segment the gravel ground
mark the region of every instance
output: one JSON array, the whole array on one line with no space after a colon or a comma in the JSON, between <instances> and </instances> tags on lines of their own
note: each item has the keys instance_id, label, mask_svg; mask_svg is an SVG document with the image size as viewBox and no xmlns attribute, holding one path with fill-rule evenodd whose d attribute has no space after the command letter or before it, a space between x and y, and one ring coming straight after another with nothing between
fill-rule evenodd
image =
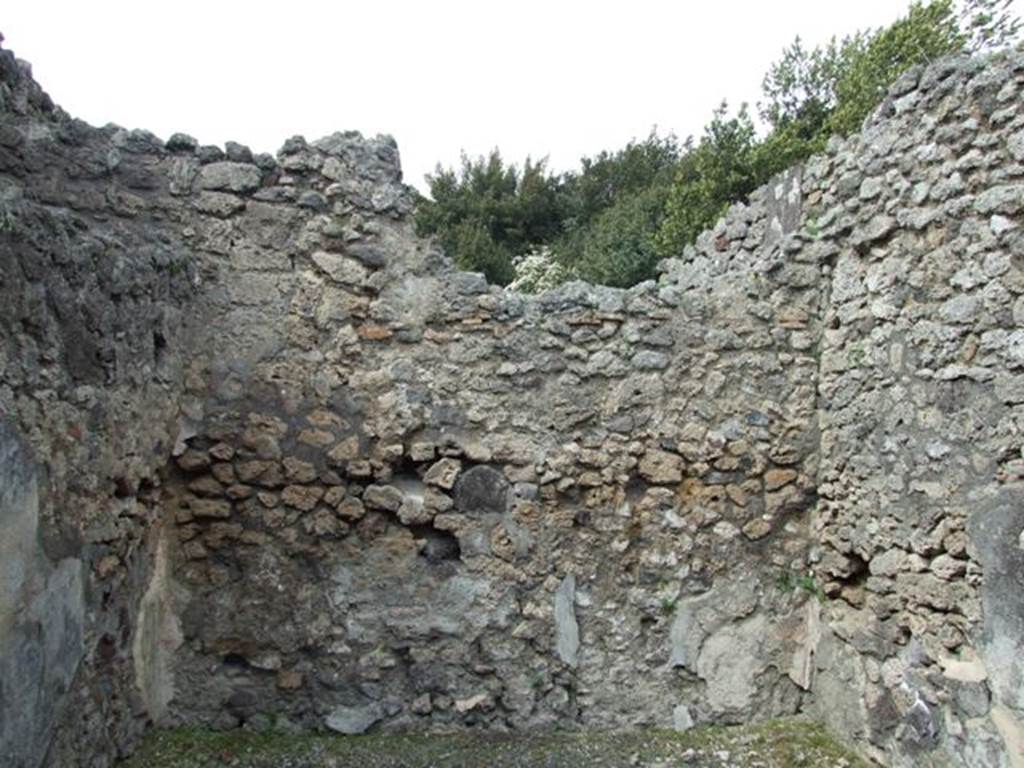
<instances>
[{"instance_id":1,"label":"gravel ground","mask_svg":"<svg viewBox=\"0 0 1024 768\"><path fill-rule=\"evenodd\" d=\"M684 734L662 731L639 731L620 733L581 731L503 734L468 733L417 735L385 733L355 737L255 733L243 730L215 732L187 729L152 732L136 754L120 764L121 768L366 768L611 768L638 766L648 768L869 768L869 764L836 742L820 725L800 720L784 720L731 728L698 728Z\"/></svg>"}]
</instances>

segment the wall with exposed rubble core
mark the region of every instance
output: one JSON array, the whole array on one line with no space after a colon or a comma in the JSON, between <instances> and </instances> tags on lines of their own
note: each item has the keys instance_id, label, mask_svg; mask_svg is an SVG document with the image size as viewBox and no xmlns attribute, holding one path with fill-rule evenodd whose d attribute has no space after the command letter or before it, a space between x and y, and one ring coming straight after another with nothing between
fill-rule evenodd
<instances>
[{"instance_id":1,"label":"wall with exposed rubble core","mask_svg":"<svg viewBox=\"0 0 1024 768\"><path fill-rule=\"evenodd\" d=\"M810 713L886 765L1024 766L1024 227L1024 54L943 62L903 77L863 132L762 188L650 281L625 291L573 283L534 298L504 291L454 267L433 244L416 238L394 141L350 133L286 143L276 158L112 127L92 129L57 110L8 51L0 51L0 665L0 756L6 766L108 765L148 724L324 728L346 733L385 729L689 726Z\"/></svg>"}]
</instances>

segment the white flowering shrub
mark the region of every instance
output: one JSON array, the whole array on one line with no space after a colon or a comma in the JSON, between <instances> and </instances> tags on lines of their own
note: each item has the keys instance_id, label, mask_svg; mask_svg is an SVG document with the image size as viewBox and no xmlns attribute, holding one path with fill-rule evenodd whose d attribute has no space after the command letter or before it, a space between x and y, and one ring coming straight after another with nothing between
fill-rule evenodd
<instances>
[{"instance_id":1,"label":"white flowering shrub","mask_svg":"<svg viewBox=\"0 0 1024 768\"><path fill-rule=\"evenodd\" d=\"M513 267L515 276L512 282L507 286L507 290L529 293L538 293L555 287L569 280L574 278L572 271L563 265L554 260L549 248L541 247L525 255L516 257L513 262Z\"/></svg>"}]
</instances>

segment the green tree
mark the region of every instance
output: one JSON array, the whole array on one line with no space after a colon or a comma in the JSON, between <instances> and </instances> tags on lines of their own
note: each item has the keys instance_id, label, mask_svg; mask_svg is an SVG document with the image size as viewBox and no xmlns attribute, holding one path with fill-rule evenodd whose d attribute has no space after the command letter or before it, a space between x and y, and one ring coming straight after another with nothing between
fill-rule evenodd
<instances>
[{"instance_id":1,"label":"green tree","mask_svg":"<svg viewBox=\"0 0 1024 768\"><path fill-rule=\"evenodd\" d=\"M483 222L473 219L468 219L457 223L443 235L442 242L448 254L452 255L460 268L483 273L489 282L501 285L508 285L515 277L513 262L515 254L509 247L498 241Z\"/></svg>"},{"instance_id":2,"label":"green tree","mask_svg":"<svg viewBox=\"0 0 1024 768\"><path fill-rule=\"evenodd\" d=\"M780 59L772 64L762 80L763 101L759 103L759 114L774 132L788 127L805 138L814 137L822 130L835 104L835 84L838 79L844 57L851 48L859 44L863 34L859 33L840 42L833 38L828 44L806 51L799 36L784 50Z\"/></svg>"},{"instance_id":3,"label":"green tree","mask_svg":"<svg viewBox=\"0 0 1024 768\"><path fill-rule=\"evenodd\" d=\"M841 64L834 86L835 101L834 108L825 123L825 131L845 136L858 129L865 119L884 97L889 87L899 76L912 67L964 49L968 40L958 25L956 10L952 0L936 0L927 4L913 2L906 15L887 27L872 34L847 39L842 46Z\"/></svg>"},{"instance_id":4,"label":"green tree","mask_svg":"<svg viewBox=\"0 0 1024 768\"><path fill-rule=\"evenodd\" d=\"M580 171L566 174L561 191L565 216L562 235L552 243L553 258L564 267L563 275L576 275L590 281L624 287L654 277L657 258L655 240L664 215L664 206L683 148L674 135L661 136L654 130L642 141L633 140L616 152L602 152L596 156L582 158Z\"/></svg>"},{"instance_id":5,"label":"green tree","mask_svg":"<svg viewBox=\"0 0 1024 768\"><path fill-rule=\"evenodd\" d=\"M421 235L435 235L460 267L483 272L491 282L503 285L514 279L513 259L536 245L546 243L561 231L562 216L559 211L558 178L548 174L544 161L533 162L528 157L521 171L514 165L506 165L496 148L488 156L471 160L464 154L459 172L438 166L435 173L427 176L431 197L418 200L416 216L417 233Z\"/></svg>"},{"instance_id":6,"label":"green tree","mask_svg":"<svg viewBox=\"0 0 1024 768\"><path fill-rule=\"evenodd\" d=\"M666 185L651 185L633 194L624 196L601 212L586 229L582 230L574 243L572 271L580 277L591 282L620 287L628 287L656 276L655 267L660 258L657 247L656 238L664 215L665 205L669 189Z\"/></svg>"},{"instance_id":7,"label":"green tree","mask_svg":"<svg viewBox=\"0 0 1024 768\"><path fill-rule=\"evenodd\" d=\"M582 157L580 171L567 173L564 177L561 192L563 198L567 229L583 229L599 215L624 197L638 193L652 186L670 184L674 170L681 153L680 143L674 135L661 136L653 129L644 141L631 140L625 147L615 152L604 151L593 157Z\"/></svg>"},{"instance_id":8,"label":"green tree","mask_svg":"<svg viewBox=\"0 0 1024 768\"><path fill-rule=\"evenodd\" d=\"M798 37L769 69L762 83L763 101L760 105L760 114L774 132L786 129L802 139L811 139L815 152L831 134L845 135L857 129L884 96L891 84L908 69L956 52L976 53L1007 46L1019 36L1020 20L1011 13L1012 0L964 0L958 5L951 0L934 0L926 3L919 0L911 3L905 15L885 28L858 32L807 51Z\"/></svg>"},{"instance_id":9,"label":"green tree","mask_svg":"<svg viewBox=\"0 0 1024 768\"><path fill-rule=\"evenodd\" d=\"M678 166L673 185L666 198L665 216L656 240L660 254L671 255L715 222L731 202L745 198L761 181L757 172L756 131L745 104L735 116L729 117L727 104L723 102L716 110L699 143L683 157Z\"/></svg>"}]
</instances>

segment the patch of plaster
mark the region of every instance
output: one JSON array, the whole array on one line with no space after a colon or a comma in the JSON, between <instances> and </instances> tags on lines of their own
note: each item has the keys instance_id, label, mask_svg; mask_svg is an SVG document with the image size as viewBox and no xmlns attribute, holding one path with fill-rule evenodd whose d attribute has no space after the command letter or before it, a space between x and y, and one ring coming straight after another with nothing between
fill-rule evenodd
<instances>
[{"instance_id":1,"label":"patch of plaster","mask_svg":"<svg viewBox=\"0 0 1024 768\"><path fill-rule=\"evenodd\" d=\"M1024 768L1024 722L1005 706L994 706L991 711L990 716L1005 743L1009 768Z\"/></svg>"},{"instance_id":2,"label":"patch of plaster","mask_svg":"<svg viewBox=\"0 0 1024 768\"><path fill-rule=\"evenodd\" d=\"M575 591L575 577L570 574L564 578L555 595L555 604L554 608L557 638L557 654L562 661L571 667L576 667L578 662L579 638L579 631L574 609Z\"/></svg>"},{"instance_id":3,"label":"patch of plaster","mask_svg":"<svg viewBox=\"0 0 1024 768\"><path fill-rule=\"evenodd\" d=\"M182 644L183 636L180 624L173 607L169 562L166 538L161 536L157 545L153 572L148 588L141 601L134 635L133 654L137 684L149 716L156 724L161 722L174 695L174 684L171 661L174 653Z\"/></svg>"}]
</instances>

